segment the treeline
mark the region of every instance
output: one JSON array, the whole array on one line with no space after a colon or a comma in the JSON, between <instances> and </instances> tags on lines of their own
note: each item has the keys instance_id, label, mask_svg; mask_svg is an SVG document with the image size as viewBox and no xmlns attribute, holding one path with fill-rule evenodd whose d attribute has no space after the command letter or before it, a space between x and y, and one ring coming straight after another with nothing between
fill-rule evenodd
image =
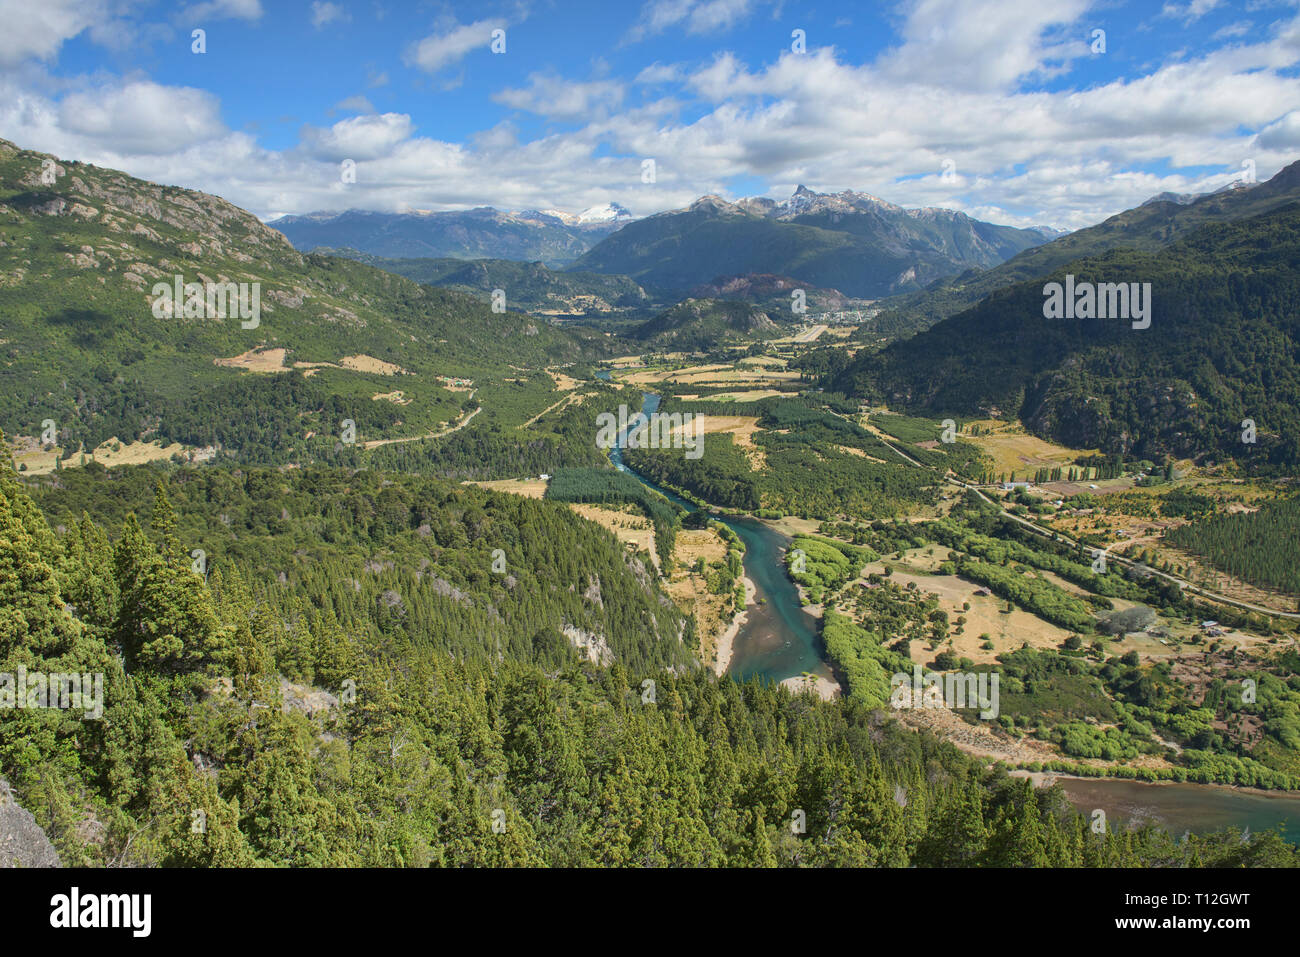
<instances>
[{"instance_id":1,"label":"treeline","mask_svg":"<svg viewBox=\"0 0 1300 957\"><path fill-rule=\"evenodd\" d=\"M1257 511L1216 515L1167 531L1164 538L1170 543L1207 558L1213 565L1231 575L1263 588L1273 589L1293 595L1300 595L1300 499L1290 498L1285 500L1263 503Z\"/></svg>"},{"instance_id":2,"label":"treeline","mask_svg":"<svg viewBox=\"0 0 1300 957\"><path fill-rule=\"evenodd\" d=\"M1125 567L1117 563L1110 565L1106 573L1099 574L1093 571L1091 561L1080 562L1063 554L1064 547L1036 537L1031 545L1024 539L1031 535L1017 524L999 516L984 524L993 534L982 534L946 518L923 524L924 532L939 543L999 565L1015 562L1053 573L1097 595L1143 602L1156 601L1164 607L1179 607L1184 604L1181 591L1177 585L1154 576L1138 581L1131 581L1124 575Z\"/></svg>"},{"instance_id":3,"label":"treeline","mask_svg":"<svg viewBox=\"0 0 1300 957\"><path fill-rule=\"evenodd\" d=\"M325 469L230 471L208 468L167 471L159 466L108 471L92 466L29 482L37 501L62 527L75 528L88 521L117 535L133 510L153 522L153 486L161 480L178 516L176 536L185 554L201 549L207 573L246 575L252 597L283 622L282 672L311 681L311 670L290 664L313 639L301 620L326 609L351 634L398 635L416 644L466 658L503 654L554 668L578 657L569 637L575 629L601 637L616 659L639 670L688 665L692 656L677 640L686 622L658 588L653 572L628 554L612 533L582 520L561 505L413 476Z\"/></svg>"},{"instance_id":4,"label":"treeline","mask_svg":"<svg viewBox=\"0 0 1300 957\"><path fill-rule=\"evenodd\" d=\"M758 510L763 504L759 487L761 476L752 470L747 459L728 434L714 434L704 437L702 454L696 459L686 458L684 450L659 449L659 450L625 448L623 456L630 467L661 485L685 490L696 498L714 506L749 511Z\"/></svg>"},{"instance_id":5,"label":"treeline","mask_svg":"<svg viewBox=\"0 0 1300 957\"><path fill-rule=\"evenodd\" d=\"M671 565L676 535L681 522L682 509L651 490L631 475L609 467L559 469L552 477L546 489L545 498L563 502L606 504L632 504L641 510L653 523L656 547L662 568L669 569Z\"/></svg>"},{"instance_id":6,"label":"treeline","mask_svg":"<svg viewBox=\"0 0 1300 957\"><path fill-rule=\"evenodd\" d=\"M1274 835L1197 837L1180 846L1160 830L1094 834L1058 791L1011 780L929 736L905 732L854 702L824 702L758 682L742 686L694 668L679 674L573 660L548 668L502 655L448 654L395 629L351 628L326 605L306 608L302 662L284 660L283 604L303 591L297 579L267 581L231 557L205 579L193 571L184 538L203 489L195 475L154 491L147 532L130 517L119 527L87 519L54 531L9 474L0 474L0 668L104 674L103 720L51 708L0 711L0 769L68 865L297 866L1226 866L1294 864L1297 852ZM442 486L448 498L422 500L422 521L439 540L493 528L491 495ZM388 520L366 516L371 535L400 518L407 480L387 478L355 496L330 497L326 515L338 518L397 489ZM287 473L254 471L253 501L283 486L306 497L368 477L309 473L302 488ZM138 481L91 473L107 490L78 493L106 510L138 507ZM312 519L298 518L294 551L325 536ZM525 554L535 576L567 560L557 552ZM556 543L576 560L579 582L593 541ZM566 510L522 499L516 522ZM284 669L310 665L316 686L287 682ZM273 550L277 538L244 529L236 538ZM218 472L212 480L242 487L242 476ZM248 524L217 503L215 515Z\"/></svg>"},{"instance_id":7,"label":"treeline","mask_svg":"<svg viewBox=\"0 0 1300 957\"><path fill-rule=\"evenodd\" d=\"M1063 628L1086 633L1094 630L1095 620L1087 604L1051 582L1028 573L1027 569L996 565L973 559L962 559L956 563L956 573L962 577L985 586L995 594L1046 620Z\"/></svg>"},{"instance_id":8,"label":"treeline","mask_svg":"<svg viewBox=\"0 0 1300 957\"><path fill-rule=\"evenodd\" d=\"M794 430L790 433L759 432L755 439L764 456L765 467L757 471L729 434L715 433L705 439L703 456L690 460L679 450L629 450L624 454L629 466L662 484L685 490L694 497L716 507L823 518L837 517L846 514L905 515L936 498L930 474L903 464L884 464L831 447L814 437Z\"/></svg>"},{"instance_id":9,"label":"treeline","mask_svg":"<svg viewBox=\"0 0 1300 957\"><path fill-rule=\"evenodd\" d=\"M832 596L846 583L860 572L865 564L879 557L871 550L840 541L806 535L795 535L785 554L785 562L791 578L806 589L808 601L818 605Z\"/></svg>"}]
</instances>

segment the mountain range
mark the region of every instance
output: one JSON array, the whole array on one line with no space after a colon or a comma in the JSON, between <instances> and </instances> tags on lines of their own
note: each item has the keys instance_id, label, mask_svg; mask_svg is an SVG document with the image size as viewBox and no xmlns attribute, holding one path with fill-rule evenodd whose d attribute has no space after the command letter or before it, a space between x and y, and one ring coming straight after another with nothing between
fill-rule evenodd
<instances>
[{"instance_id":1,"label":"mountain range","mask_svg":"<svg viewBox=\"0 0 1300 957\"><path fill-rule=\"evenodd\" d=\"M1018 253L1003 263L980 271L970 270L942 279L924 290L901 296L883 310L876 324L880 331L896 335L910 334L972 306L995 290L1030 279L1044 277L1070 262L1111 249L1155 250L1178 240L1206 223L1227 222L1257 215L1300 199L1300 163L1293 163L1265 182L1250 185L1239 181L1208 194L1163 193L1091 227L1084 228Z\"/></svg>"},{"instance_id":2,"label":"mountain range","mask_svg":"<svg viewBox=\"0 0 1300 957\"><path fill-rule=\"evenodd\" d=\"M555 211L510 213L486 207L460 212L375 213L356 210L283 217L269 222L301 250L347 249L387 259L484 259L538 262L550 268L629 277L660 301L676 300L722 278L755 274L787 275L803 285L838 290L848 297L872 299L920 289L939 278L974 268L990 268L1021 251L1054 238L1056 231L1046 228L1021 229L982 222L955 211L935 208L907 209L861 192L819 193L800 185L786 201L750 197L732 203L710 194L687 207L637 220L615 202L573 215Z\"/></svg>"},{"instance_id":3,"label":"mountain range","mask_svg":"<svg viewBox=\"0 0 1300 957\"><path fill-rule=\"evenodd\" d=\"M652 302L643 288L629 277L552 269L540 262L523 262L505 259L411 258L388 258L345 248L316 247L316 253L351 259L406 277L423 284L460 290L489 301L493 290L506 291L508 307L542 315L606 315L629 311L645 311Z\"/></svg>"},{"instance_id":4,"label":"mountain range","mask_svg":"<svg viewBox=\"0 0 1300 957\"><path fill-rule=\"evenodd\" d=\"M721 276L767 273L789 276L814 286L836 289L850 296L874 299L920 289L936 279L975 267L988 268L1051 237L1040 230L993 225L945 208L906 209L861 192L821 194L800 185L787 201L753 198L731 203L714 195L704 196L685 209L661 213L629 223L594 246L572 265L572 269L630 276L653 293L679 295Z\"/></svg>"},{"instance_id":5,"label":"mountain range","mask_svg":"<svg viewBox=\"0 0 1300 957\"><path fill-rule=\"evenodd\" d=\"M296 248L307 252L319 247L345 247L376 256L398 258L510 259L520 261L539 261L554 268L572 262L603 238L632 219L630 212L614 202L574 215L558 211L505 212L486 206L463 211L386 213L357 210L280 217L267 224L285 234Z\"/></svg>"}]
</instances>

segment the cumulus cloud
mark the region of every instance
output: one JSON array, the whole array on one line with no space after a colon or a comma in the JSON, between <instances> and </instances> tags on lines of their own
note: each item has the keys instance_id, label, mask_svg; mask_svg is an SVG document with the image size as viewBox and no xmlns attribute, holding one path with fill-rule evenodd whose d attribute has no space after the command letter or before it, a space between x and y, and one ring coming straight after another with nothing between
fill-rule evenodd
<instances>
[{"instance_id":1,"label":"cumulus cloud","mask_svg":"<svg viewBox=\"0 0 1300 957\"><path fill-rule=\"evenodd\" d=\"M878 65L881 74L898 82L933 86L995 91L1013 88L1023 77L1052 72L1066 62L1089 53L1081 18L1088 7L1088 0L1035 0L1031 3L974 4L960 0L913 0L902 34L904 43L884 56Z\"/></svg>"},{"instance_id":2,"label":"cumulus cloud","mask_svg":"<svg viewBox=\"0 0 1300 957\"><path fill-rule=\"evenodd\" d=\"M264 215L322 209L556 208L574 211L615 200L641 215L686 205L704 192L731 196L729 183L760 178L774 197L788 195L800 182L822 190L861 189L902 205L941 205L997 222L1075 227L1091 224L1162 191L1193 192L1216 188L1241 175L1241 162L1252 159L1262 180L1300 154L1300 91L1292 75L1300 54L1300 19L1283 20L1218 49L1180 55L1083 86L1033 80L1071 68L1093 24L1084 0L1036 0L1004 15L996 5L974 16L953 0L909 0L902 9L897 42L872 62L853 62L833 46L816 46L757 65L725 51L706 61L644 67L631 82L609 77L597 63L594 76L579 80L548 69L494 93L497 104L573 126L541 135L519 115L489 116L481 131L455 143L439 140L404 113L377 114L364 97L348 97L335 108L360 114L326 126L302 126L296 146L272 151L222 126L217 100L201 91L137 81L68 93L0 74L0 134L25 146L125 169L134 175L207 189ZM412 47L412 63L433 74L490 42L492 20L446 25ZM689 31L696 2L658 4L660 23ZM57 48L58 39L26 43L29 58ZM641 160L656 160L657 182L640 182ZM356 161L356 183L340 181L339 162ZM53 30L66 38L76 23ZM950 163L956 178L940 175Z\"/></svg>"},{"instance_id":3,"label":"cumulus cloud","mask_svg":"<svg viewBox=\"0 0 1300 957\"><path fill-rule=\"evenodd\" d=\"M504 105L559 120L578 120L605 113L621 104L625 90L621 83L609 80L600 80L589 82L576 82L564 80L557 75L536 73L529 76L528 87L505 89L493 95L493 100Z\"/></svg>"},{"instance_id":4,"label":"cumulus cloud","mask_svg":"<svg viewBox=\"0 0 1300 957\"><path fill-rule=\"evenodd\" d=\"M430 34L419 41L407 52L407 62L429 73L436 73L458 62L474 49L489 49L493 31L506 28L506 21L499 19L484 19L469 24L459 25L447 31Z\"/></svg>"},{"instance_id":5,"label":"cumulus cloud","mask_svg":"<svg viewBox=\"0 0 1300 957\"><path fill-rule=\"evenodd\" d=\"M0 0L0 20L5 26L0 32L0 66L11 67L27 59L49 60L56 55L64 42L108 19L105 2L99 0Z\"/></svg>"},{"instance_id":6,"label":"cumulus cloud","mask_svg":"<svg viewBox=\"0 0 1300 957\"><path fill-rule=\"evenodd\" d=\"M401 143L412 136L413 126L409 114L385 113L353 117L340 121L327 128L304 126L300 136L302 146L313 158L334 161L352 159L356 161L377 159L388 155Z\"/></svg>"},{"instance_id":7,"label":"cumulus cloud","mask_svg":"<svg viewBox=\"0 0 1300 957\"><path fill-rule=\"evenodd\" d=\"M194 88L165 86L149 81L138 81L118 87L69 94L58 103L58 125L64 131L94 140L104 148L116 153L155 155L169 154L212 139L227 131L220 118L219 102L211 93Z\"/></svg>"},{"instance_id":8,"label":"cumulus cloud","mask_svg":"<svg viewBox=\"0 0 1300 957\"><path fill-rule=\"evenodd\" d=\"M1273 153L1280 152L1300 153L1300 109L1288 113L1275 122L1268 124L1255 138L1255 143L1259 149Z\"/></svg>"}]
</instances>

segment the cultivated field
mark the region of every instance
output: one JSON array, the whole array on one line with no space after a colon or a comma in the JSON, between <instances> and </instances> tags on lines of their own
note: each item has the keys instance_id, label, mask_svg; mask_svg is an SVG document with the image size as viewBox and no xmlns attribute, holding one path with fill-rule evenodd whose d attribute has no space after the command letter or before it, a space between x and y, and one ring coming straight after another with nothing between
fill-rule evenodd
<instances>
[{"instance_id":1,"label":"cultivated field","mask_svg":"<svg viewBox=\"0 0 1300 957\"><path fill-rule=\"evenodd\" d=\"M93 461L108 468L126 465L138 465L170 459L173 455L186 453L186 447L176 442L164 447L159 441L147 442L120 443L116 438L111 438L86 455L87 462ZM55 461L66 453L59 447L45 451L34 438L18 436L11 445L14 468L28 475L46 474L55 471ZM71 459L62 462L63 468L76 467L81 464L81 455L74 454Z\"/></svg>"},{"instance_id":2,"label":"cultivated field","mask_svg":"<svg viewBox=\"0 0 1300 957\"><path fill-rule=\"evenodd\" d=\"M619 507L582 503L570 503L569 508L587 520L592 521L613 532L620 541L633 544L638 548L648 552L656 568L659 569L659 559L655 544L655 537L652 522L632 506Z\"/></svg>"},{"instance_id":3,"label":"cultivated field","mask_svg":"<svg viewBox=\"0 0 1300 957\"><path fill-rule=\"evenodd\" d=\"M993 460L992 470L999 473L1015 471L1022 476L1027 470L1060 466L1067 466L1081 456L1095 454L1096 450L1074 450L1044 440L1029 434L1018 426L1011 426L997 420L979 420L965 425L978 425L981 429L1000 428L995 433L972 436L963 432L961 439L978 447Z\"/></svg>"},{"instance_id":4,"label":"cultivated field","mask_svg":"<svg viewBox=\"0 0 1300 957\"><path fill-rule=\"evenodd\" d=\"M500 492L521 495L525 497L537 499L543 498L549 482L539 479L509 479L505 480L481 481L473 481L462 483L474 485Z\"/></svg>"}]
</instances>

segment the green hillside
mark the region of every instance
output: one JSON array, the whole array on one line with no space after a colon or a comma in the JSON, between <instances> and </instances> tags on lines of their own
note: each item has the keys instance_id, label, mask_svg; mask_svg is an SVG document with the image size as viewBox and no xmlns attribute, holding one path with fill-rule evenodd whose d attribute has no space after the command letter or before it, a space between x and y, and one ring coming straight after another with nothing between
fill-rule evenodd
<instances>
[{"instance_id":1,"label":"green hillside","mask_svg":"<svg viewBox=\"0 0 1300 957\"><path fill-rule=\"evenodd\" d=\"M265 460L267 444L303 449L312 432L323 449L334 446L345 418L369 438L423 434L457 421L468 411L465 391L449 391L437 377L471 379L481 388L502 387L519 369L579 361L604 347L594 338L581 339L517 312L497 314L469 295L425 286L357 262L296 252L282 235L216 196L146 182L87 164L61 161L0 142L0 421L9 436L41 436L45 420L52 420L65 455L113 437L204 445L214 442L254 460ZM250 299L257 283L260 312L256 319L221 318L201 294L194 316L155 300L155 283L173 289L178 275L184 283L246 283ZM54 171L54 183L43 181L45 168Z\"/></svg>"},{"instance_id":2,"label":"green hillside","mask_svg":"<svg viewBox=\"0 0 1300 957\"><path fill-rule=\"evenodd\" d=\"M1044 319L1044 282L1036 281L1014 285L915 337L860 356L832 380L838 389L916 410L973 415L994 412L1020 417L1033 432L1076 448L1098 448L1148 459L1171 456L1230 456L1258 466L1296 465L1300 454L1300 203L1250 219L1203 226L1189 237L1157 252L1117 250L1069 264L1045 278L1059 283L1067 272L1078 282L1150 282L1152 310L1149 329L1135 329L1123 319ZM1256 422L1257 442L1241 441L1246 418Z\"/></svg>"},{"instance_id":3,"label":"green hillside","mask_svg":"<svg viewBox=\"0 0 1300 957\"><path fill-rule=\"evenodd\" d=\"M909 335L972 306L996 290L1034 278L1045 277L1077 259L1097 256L1111 249L1156 250L1186 236L1207 223L1226 222L1259 215L1300 199L1300 162L1283 169L1271 179L1249 188L1232 189L1202 196L1187 205L1159 198L1111 217L1101 223L1068 234L1043 245L1027 249L998 266L981 271L971 270L936 282L927 289L899 296L877 319L874 328L892 335Z\"/></svg>"},{"instance_id":4,"label":"green hillside","mask_svg":"<svg viewBox=\"0 0 1300 957\"><path fill-rule=\"evenodd\" d=\"M666 350L707 350L719 345L744 342L788 334L788 328L776 322L768 312L758 307L744 302L713 300L687 299L652 318L631 332L633 338Z\"/></svg>"},{"instance_id":5,"label":"green hillside","mask_svg":"<svg viewBox=\"0 0 1300 957\"><path fill-rule=\"evenodd\" d=\"M1057 789L1035 789L854 702L828 703L775 686L719 681L701 669L583 663L550 624L594 601L565 593L591 571L574 554L601 554L601 589L642 590L609 534L585 526L562 507L416 481L378 489L380 477L266 471L178 473L151 494L146 480L131 481L112 497L96 486L36 490L46 508L66 519L57 533L6 468L0 465L0 670L103 674L99 720L59 708L4 709L0 768L67 866L1132 866L1194 861L1221 866L1294 864L1296 850L1276 836L1199 835L1182 847L1160 829L1094 835ZM186 549L195 534L233 541L206 579L193 571ZM288 509L302 523L292 554L262 507ZM504 541L516 585L483 568L484 548ZM491 637L462 626L497 609ZM124 508L147 514L147 532L133 517L119 518ZM411 627L426 615L447 631ZM279 567L292 587L263 574Z\"/></svg>"},{"instance_id":6,"label":"green hillside","mask_svg":"<svg viewBox=\"0 0 1300 957\"><path fill-rule=\"evenodd\" d=\"M601 315L626 311L644 311L651 306L651 299L638 284L627 277L586 272L556 271L539 262L520 262L502 259L469 260L448 258L424 259L385 258L346 248L334 249L320 247L315 252L355 260L406 277L422 284L450 288L469 293L490 303L492 291L500 289L505 292L508 307L534 313L556 313L570 315Z\"/></svg>"}]
</instances>

